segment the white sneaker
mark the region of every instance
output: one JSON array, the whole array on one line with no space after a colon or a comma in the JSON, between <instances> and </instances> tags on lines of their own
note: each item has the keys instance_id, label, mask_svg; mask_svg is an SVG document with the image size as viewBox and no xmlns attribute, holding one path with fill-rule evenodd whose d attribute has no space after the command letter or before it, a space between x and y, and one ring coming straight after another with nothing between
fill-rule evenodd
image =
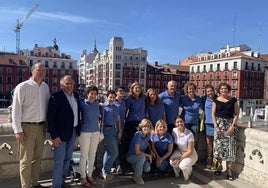
<instances>
[{"instance_id":1,"label":"white sneaker","mask_svg":"<svg viewBox=\"0 0 268 188\"><path fill-rule=\"evenodd\" d=\"M118 165L116 171L117 174L122 174L122 170L120 165Z\"/></svg>"},{"instance_id":2,"label":"white sneaker","mask_svg":"<svg viewBox=\"0 0 268 188\"><path fill-rule=\"evenodd\" d=\"M141 178L139 178L135 176L132 177L135 182L139 185L144 185L144 180Z\"/></svg>"}]
</instances>

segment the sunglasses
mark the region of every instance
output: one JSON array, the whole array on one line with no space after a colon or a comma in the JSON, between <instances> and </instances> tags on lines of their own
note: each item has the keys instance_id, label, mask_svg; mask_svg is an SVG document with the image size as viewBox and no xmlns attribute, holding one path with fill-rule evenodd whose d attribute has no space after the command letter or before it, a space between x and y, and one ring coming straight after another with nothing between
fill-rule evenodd
<instances>
[{"instance_id":1,"label":"sunglasses","mask_svg":"<svg viewBox=\"0 0 268 188\"><path fill-rule=\"evenodd\" d=\"M148 125L144 125L146 126L142 126L142 128L150 128L150 126Z\"/></svg>"}]
</instances>

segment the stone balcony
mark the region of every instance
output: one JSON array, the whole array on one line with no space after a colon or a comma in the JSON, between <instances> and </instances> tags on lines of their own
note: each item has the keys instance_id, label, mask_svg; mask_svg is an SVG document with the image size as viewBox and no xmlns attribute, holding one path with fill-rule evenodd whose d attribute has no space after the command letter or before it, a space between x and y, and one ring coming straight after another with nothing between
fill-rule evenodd
<instances>
[{"instance_id":1,"label":"stone balcony","mask_svg":"<svg viewBox=\"0 0 268 188\"><path fill-rule=\"evenodd\" d=\"M238 177L244 179L251 182L257 186L262 187L268 187L268 182L266 181L268 178L268 133L268 125L264 122L258 121L260 122L253 122L253 128L248 128L246 123L240 122L239 126L237 147L237 154L236 161L233 168ZM8 178L15 177L19 175L19 170L18 150L17 143L14 136L10 123L0 123L0 175L2 179ZM53 164L53 148L49 139L49 134L47 134L47 138L44 143L45 147L41 163L41 172L51 172ZM204 134L200 134L201 139L198 150L199 158L199 162L203 162L206 158L206 152ZM102 159L102 157L98 156L97 155L97 159ZM97 163L101 163L101 160L97 160Z\"/></svg>"}]
</instances>

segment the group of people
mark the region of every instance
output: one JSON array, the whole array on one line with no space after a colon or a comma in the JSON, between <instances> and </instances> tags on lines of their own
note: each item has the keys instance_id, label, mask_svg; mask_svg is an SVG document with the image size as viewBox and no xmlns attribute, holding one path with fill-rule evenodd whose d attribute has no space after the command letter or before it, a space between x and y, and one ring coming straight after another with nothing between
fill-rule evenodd
<instances>
[{"instance_id":1,"label":"group of people","mask_svg":"<svg viewBox=\"0 0 268 188\"><path fill-rule=\"evenodd\" d=\"M202 108L205 112L205 119L207 140L208 162L207 166L210 168L215 167L215 175L220 175L222 170L221 161L227 160L227 178L232 181L232 163L235 159L235 128L238 115L238 109L237 100L229 95L231 89L228 84L222 83L216 88L217 96L212 85L206 86L206 96L202 97L196 95L196 85L190 82L186 83L184 87L185 96L177 92L177 83L172 80L168 82L166 90L159 94L155 89L149 88L144 95L141 84L134 82L129 89L129 94L125 98L125 87L120 87L107 91L105 103L98 102L98 87L90 86L85 89L85 99L80 99L78 94L74 90L74 80L70 75L66 75L61 78L60 83L62 90L50 95L48 85L42 81L45 77L46 67L41 63L35 63L31 69L32 75L28 80L21 83L15 88L12 109L12 125L16 138L19 143L21 188L44 187L38 183L40 168L40 160L42 155L46 130L50 133L54 148L54 164L52 178L53 188L65 187L65 180L68 174L71 159L76 139L79 143L81 154L80 162L81 184L84 188L97 183L93 176L94 164L99 143L100 129L103 133L105 149L100 177L108 181L114 179L113 167L124 172L134 170L133 179L137 184L143 185L144 181L142 177L143 172L148 172L153 168L163 172L169 172L171 168L177 178L182 171L183 179L188 180L192 172L192 167L199 158L195 149L199 127L199 109Z\"/></svg>"}]
</instances>

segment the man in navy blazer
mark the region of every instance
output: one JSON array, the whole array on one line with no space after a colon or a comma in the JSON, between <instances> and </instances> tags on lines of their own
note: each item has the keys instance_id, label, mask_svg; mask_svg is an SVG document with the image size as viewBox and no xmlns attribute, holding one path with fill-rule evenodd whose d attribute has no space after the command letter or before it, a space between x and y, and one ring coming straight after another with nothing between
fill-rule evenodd
<instances>
[{"instance_id":1,"label":"man in navy blazer","mask_svg":"<svg viewBox=\"0 0 268 188\"><path fill-rule=\"evenodd\" d=\"M50 96L49 102L47 116L48 129L52 138L54 147L54 156L53 179L53 188L60 188L64 186L66 177L68 173L70 162L72 155L77 134L80 135L79 114L79 95L73 91L74 87L74 81L70 75L65 75L60 81L60 83L62 90L55 93Z\"/></svg>"}]
</instances>

